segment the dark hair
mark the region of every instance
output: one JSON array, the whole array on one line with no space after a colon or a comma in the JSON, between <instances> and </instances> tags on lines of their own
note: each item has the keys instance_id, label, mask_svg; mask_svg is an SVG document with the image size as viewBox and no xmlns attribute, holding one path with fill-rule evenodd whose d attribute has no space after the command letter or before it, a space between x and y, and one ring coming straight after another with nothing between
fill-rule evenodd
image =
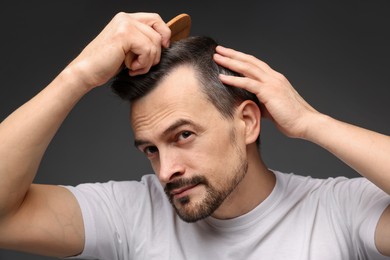
<instances>
[{"instance_id":1,"label":"dark hair","mask_svg":"<svg viewBox=\"0 0 390 260\"><path fill-rule=\"evenodd\" d=\"M242 89L225 85L220 81L218 75L221 74L241 76L237 73L216 64L213 59L213 55L218 44L213 39L203 36L193 36L173 43L170 47L163 50L161 55L161 59L159 63L151 68L149 72L145 74L136 76L129 76L127 68L121 71L114 80L111 86L114 92L122 98L131 102L136 100L144 96L157 86L158 83L174 69L180 66L189 65L195 69L197 77L201 84L202 88L208 99L220 112L226 118L233 117L234 110L238 104L245 100L252 100L260 107L259 101L254 94Z\"/></svg>"}]
</instances>

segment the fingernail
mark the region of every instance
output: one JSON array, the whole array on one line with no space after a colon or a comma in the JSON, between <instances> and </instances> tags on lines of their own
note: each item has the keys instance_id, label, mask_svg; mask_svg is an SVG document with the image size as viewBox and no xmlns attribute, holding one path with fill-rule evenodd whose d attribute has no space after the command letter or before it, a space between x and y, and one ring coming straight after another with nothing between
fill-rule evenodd
<instances>
[{"instance_id":1,"label":"fingernail","mask_svg":"<svg viewBox=\"0 0 390 260\"><path fill-rule=\"evenodd\" d=\"M227 77L227 76L223 74L219 74L219 78L222 79L226 79Z\"/></svg>"},{"instance_id":2,"label":"fingernail","mask_svg":"<svg viewBox=\"0 0 390 260\"><path fill-rule=\"evenodd\" d=\"M224 57L223 56L217 53L216 53L212 56L214 56L214 59L219 60L220 60Z\"/></svg>"}]
</instances>

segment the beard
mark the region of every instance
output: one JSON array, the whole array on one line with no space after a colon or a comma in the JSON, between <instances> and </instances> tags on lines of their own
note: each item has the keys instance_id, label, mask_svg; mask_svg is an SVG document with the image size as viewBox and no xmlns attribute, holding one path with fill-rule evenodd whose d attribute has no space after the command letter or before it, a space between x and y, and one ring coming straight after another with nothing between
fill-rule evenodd
<instances>
[{"instance_id":1,"label":"beard","mask_svg":"<svg viewBox=\"0 0 390 260\"><path fill-rule=\"evenodd\" d=\"M179 217L186 222L192 223L210 216L225 200L236 188L245 176L248 169L248 162L244 158L242 152L238 149L239 163L232 173L227 176L234 176L227 180L220 176L224 182L218 184L220 185L212 185L204 175L196 175L191 178L184 179L184 178L168 183L164 189L167 196ZM190 196L184 196L176 200L171 192L172 190L195 185L203 185L206 190L205 194L202 200L198 202L192 202Z\"/></svg>"}]
</instances>

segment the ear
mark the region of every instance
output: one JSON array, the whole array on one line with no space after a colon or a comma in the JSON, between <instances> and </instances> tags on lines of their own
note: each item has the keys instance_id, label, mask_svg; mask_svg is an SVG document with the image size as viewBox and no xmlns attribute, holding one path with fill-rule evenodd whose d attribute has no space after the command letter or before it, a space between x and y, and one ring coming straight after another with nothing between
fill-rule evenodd
<instances>
[{"instance_id":1,"label":"ear","mask_svg":"<svg viewBox=\"0 0 390 260\"><path fill-rule=\"evenodd\" d=\"M260 109L255 102L254 102L250 100L245 100L238 106L236 111L239 113L239 118L241 119L245 126L245 140L247 145L256 142L257 139L260 133L260 129L261 125L260 126L261 113Z\"/></svg>"}]
</instances>

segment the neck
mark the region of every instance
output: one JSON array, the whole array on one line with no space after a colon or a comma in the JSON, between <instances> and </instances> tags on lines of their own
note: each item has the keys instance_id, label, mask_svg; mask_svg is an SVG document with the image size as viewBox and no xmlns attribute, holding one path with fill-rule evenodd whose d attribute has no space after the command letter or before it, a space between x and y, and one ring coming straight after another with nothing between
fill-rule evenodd
<instances>
[{"instance_id":1,"label":"neck","mask_svg":"<svg viewBox=\"0 0 390 260\"><path fill-rule=\"evenodd\" d=\"M229 219L237 217L247 213L264 201L271 193L275 185L276 181L275 175L268 169L262 160L256 144L252 146L248 146L247 150L248 158L248 170L245 176L235 189L225 200L222 204L212 215L214 217L220 219Z\"/></svg>"}]
</instances>

